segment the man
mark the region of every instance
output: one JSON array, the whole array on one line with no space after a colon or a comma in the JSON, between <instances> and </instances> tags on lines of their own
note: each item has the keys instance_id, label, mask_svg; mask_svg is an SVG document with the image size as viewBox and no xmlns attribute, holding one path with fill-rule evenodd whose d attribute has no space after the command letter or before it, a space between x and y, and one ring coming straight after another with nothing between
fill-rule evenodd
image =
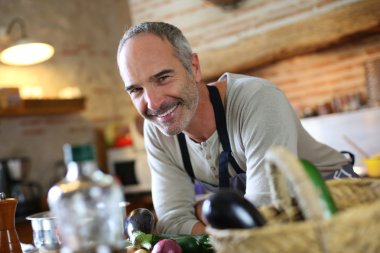
<instances>
[{"instance_id":1,"label":"man","mask_svg":"<svg viewBox=\"0 0 380 253\"><path fill-rule=\"evenodd\" d=\"M130 28L124 35L120 42L118 52L118 66L127 91L139 113L145 118L144 135L150 169L152 174L152 193L154 206L158 217L157 230L162 233L176 234L205 233L205 226L200 216L199 206L196 202L193 179L199 181L213 189L223 184L229 185L229 179L242 171L246 176L245 197L257 206L270 203L269 189L263 166L265 153L272 146L282 145L301 158L309 160L324 174L336 170L349 162L343 155L327 146L317 142L304 130L284 94L273 84L266 80L247 76L225 73L216 82L207 85L203 83L198 55L192 52L190 45L179 29L169 24L158 22L146 22ZM220 168L227 166L227 181L225 171ZM226 129L220 129L223 124Z\"/></svg>"}]
</instances>

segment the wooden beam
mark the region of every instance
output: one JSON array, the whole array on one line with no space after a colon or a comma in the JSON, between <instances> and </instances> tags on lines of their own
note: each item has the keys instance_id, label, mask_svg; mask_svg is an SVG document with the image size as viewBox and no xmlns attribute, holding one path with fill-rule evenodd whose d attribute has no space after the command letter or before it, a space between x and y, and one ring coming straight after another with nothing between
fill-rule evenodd
<instances>
[{"instance_id":1,"label":"wooden beam","mask_svg":"<svg viewBox=\"0 0 380 253\"><path fill-rule=\"evenodd\" d=\"M215 50L210 50L203 52L199 52L203 76L204 80L212 80L219 76L225 72L243 72L276 61L328 47L368 33L380 33L380 0L361 0L318 15L307 18L301 21L262 33L230 46Z\"/></svg>"}]
</instances>

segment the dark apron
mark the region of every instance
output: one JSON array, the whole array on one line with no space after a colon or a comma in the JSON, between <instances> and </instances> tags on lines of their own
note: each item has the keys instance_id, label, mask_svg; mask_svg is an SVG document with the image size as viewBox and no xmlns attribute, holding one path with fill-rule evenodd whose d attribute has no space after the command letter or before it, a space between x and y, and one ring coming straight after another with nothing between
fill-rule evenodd
<instances>
[{"instance_id":1,"label":"dark apron","mask_svg":"<svg viewBox=\"0 0 380 253\"><path fill-rule=\"evenodd\" d=\"M355 161L355 157L351 152L347 151L342 151L340 152L344 155L347 155L350 159L351 161L347 164L343 166L343 167L328 175L324 177L326 181L327 180L331 179L350 178L357 178L361 177L357 174L355 172L353 168Z\"/></svg>"},{"instance_id":2,"label":"dark apron","mask_svg":"<svg viewBox=\"0 0 380 253\"><path fill-rule=\"evenodd\" d=\"M231 188L239 191L245 193L246 180L246 176L245 172L241 169L232 155L231 150L227 129L225 116L225 112L221 98L217 89L215 86L207 86L209 93L211 102L213 107L216 123L217 131L223 150L219 158L219 188L203 182L197 181L197 183L201 184L206 190L210 191L215 192L222 188ZM196 179L195 178L188 151L184 134L180 132L177 136L179 143L183 161L184 166L188 174L194 183ZM231 164L237 175L231 177L228 171L228 164Z\"/></svg>"},{"instance_id":3,"label":"dark apron","mask_svg":"<svg viewBox=\"0 0 380 253\"><path fill-rule=\"evenodd\" d=\"M225 112L219 92L215 86L207 86L212 104L213 107L217 130L218 134L223 150L219 158L219 187L204 183L196 180L190 159L185 137L183 133L178 134L177 136L179 143L184 166L188 174L193 182L200 185L208 191L215 192L222 188L229 188L234 189L244 194L246 187L246 173L241 169L232 155L226 124ZM350 177L355 178L359 177L353 170L355 159L353 154L347 151L342 151L341 153L349 155L351 162L334 172L326 176L325 179L334 179ZM231 164L237 175L230 177L228 170L228 164Z\"/></svg>"}]
</instances>

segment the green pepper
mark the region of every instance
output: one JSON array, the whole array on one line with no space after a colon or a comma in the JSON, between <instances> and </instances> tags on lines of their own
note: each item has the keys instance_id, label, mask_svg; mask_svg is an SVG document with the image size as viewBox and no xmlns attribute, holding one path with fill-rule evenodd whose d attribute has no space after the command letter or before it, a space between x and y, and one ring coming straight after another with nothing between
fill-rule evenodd
<instances>
[{"instance_id":1,"label":"green pepper","mask_svg":"<svg viewBox=\"0 0 380 253\"><path fill-rule=\"evenodd\" d=\"M301 162L305 170L313 184L316 187L320 194L320 199L321 203L324 207L324 214L325 218L329 218L334 215L337 211L337 208L334 201L324 180L322 176L315 166L310 162L306 160L301 160Z\"/></svg>"}]
</instances>

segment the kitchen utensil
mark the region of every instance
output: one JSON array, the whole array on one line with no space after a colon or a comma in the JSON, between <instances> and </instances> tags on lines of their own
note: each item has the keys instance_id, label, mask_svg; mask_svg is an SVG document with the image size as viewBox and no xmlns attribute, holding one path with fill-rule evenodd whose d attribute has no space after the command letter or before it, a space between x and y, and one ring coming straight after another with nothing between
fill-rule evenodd
<instances>
[{"instance_id":1,"label":"kitchen utensil","mask_svg":"<svg viewBox=\"0 0 380 253\"><path fill-rule=\"evenodd\" d=\"M354 148L364 157L367 158L369 157L368 153L366 152L354 142L349 138L347 136L343 135L342 137Z\"/></svg>"},{"instance_id":2,"label":"kitchen utensil","mask_svg":"<svg viewBox=\"0 0 380 253\"><path fill-rule=\"evenodd\" d=\"M21 245L15 227L15 211L17 203L17 200L13 198L6 198L6 196L2 191L0 194L0 253L22 253Z\"/></svg>"},{"instance_id":3,"label":"kitchen utensil","mask_svg":"<svg viewBox=\"0 0 380 253\"><path fill-rule=\"evenodd\" d=\"M59 238L58 231L55 218L50 212L40 212L27 217L27 219L31 221L33 232L33 238L34 244L41 252L46 251L54 251L54 250L58 251L61 245L60 239Z\"/></svg>"}]
</instances>

